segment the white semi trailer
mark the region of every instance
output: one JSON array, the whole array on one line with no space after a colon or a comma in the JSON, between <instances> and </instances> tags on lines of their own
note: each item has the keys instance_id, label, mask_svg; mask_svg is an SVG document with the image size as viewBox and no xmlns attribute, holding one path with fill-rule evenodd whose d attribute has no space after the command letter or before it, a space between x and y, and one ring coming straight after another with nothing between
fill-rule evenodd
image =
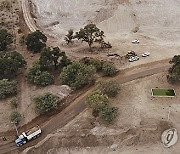
<instances>
[{"instance_id":1,"label":"white semi trailer","mask_svg":"<svg viewBox=\"0 0 180 154\"><path fill-rule=\"evenodd\" d=\"M38 126L34 127L27 131L22 133L22 134L18 136L18 137L15 141L15 142L17 146L21 146L25 144L29 141L33 139L39 137L42 132L39 126L37 125Z\"/></svg>"}]
</instances>

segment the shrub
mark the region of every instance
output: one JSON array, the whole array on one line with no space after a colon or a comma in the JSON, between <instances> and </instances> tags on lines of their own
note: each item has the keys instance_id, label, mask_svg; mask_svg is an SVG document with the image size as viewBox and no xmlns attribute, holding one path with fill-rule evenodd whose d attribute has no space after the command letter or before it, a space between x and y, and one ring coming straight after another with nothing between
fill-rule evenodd
<instances>
[{"instance_id":1,"label":"shrub","mask_svg":"<svg viewBox=\"0 0 180 154\"><path fill-rule=\"evenodd\" d=\"M16 94L17 92L16 82L14 81L8 81L8 79L2 79L4 80L0 80L0 98L4 98L9 96L12 95Z\"/></svg>"},{"instance_id":2,"label":"shrub","mask_svg":"<svg viewBox=\"0 0 180 154\"><path fill-rule=\"evenodd\" d=\"M117 70L115 66L112 62L104 62L103 66L102 67L102 72L103 72L105 76L111 76L117 73Z\"/></svg>"},{"instance_id":3,"label":"shrub","mask_svg":"<svg viewBox=\"0 0 180 154\"><path fill-rule=\"evenodd\" d=\"M41 114L45 113L53 109L56 109L57 107L59 98L56 96L50 93L46 93L42 95L34 98L35 103L36 111Z\"/></svg>"},{"instance_id":4,"label":"shrub","mask_svg":"<svg viewBox=\"0 0 180 154\"><path fill-rule=\"evenodd\" d=\"M68 85L74 89L78 89L81 88L93 80L94 75L95 71L95 69L92 65L88 66L82 63L78 62L75 62L71 64L66 67L63 68L63 70L60 75L60 80L61 80L63 84L67 84Z\"/></svg>"},{"instance_id":5,"label":"shrub","mask_svg":"<svg viewBox=\"0 0 180 154\"><path fill-rule=\"evenodd\" d=\"M112 108L107 106L104 108L103 109L100 113L100 118L107 122L112 122L115 117L116 117L118 112L118 108L114 107L112 107Z\"/></svg>"},{"instance_id":6,"label":"shrub","mask_svg":"<svg viewBox=\"0 0 180 154\"><path fill-rule=\"evenodd\" d=\"M20 113L15 111L16 112L12 112L10 116L10 122L17 124L19 124L19 123L21 120L21 114Z\"/></svg>"},{"instance_id":7,"label":"shrub","mask_svg":"<svg viewBox=\"0 0 180 154\"><path fill-rule=\"evenodd\" d=\"M9 104L12 106L10 107L17 108L18 104L17 102L17 98L12 98L9 102Z\"/></svg>"},{"instance_id":8,"label":"shrub","mask_svg":"<svg viewBox=\"0 0 180 154\"><path fill-rule=\"evenodd\" d=\"M101 91L109 97L115 97L118 93L120 89L120 86L118 82L113 80L105 82L101 82L99 87Z\"/></svg>"},{"instance_id":9,"label":"shrub","mask_svg":"<svg viewBox=\"0 0 180 154\"><path fill-rule=\"evenodd\" d=\"M53 77L49 72L45 71L41 71L40 68L39 64L34 64L32 68L29 69L27 77L29 82L34 84L42 86L46 86L52 84L54 80L53 81Z\"/></svg>"},{"instance_id":10,"label":"shrub","mask_svg":"<svg viewBox=\"0 0 180 154\"><path fill-rule=\"evenodd\" d=\"M93 65L96 69L96 71L101 71L102 69L102 62L100 60L89 57L85 57L80 60L80 61L85 64L88 65Z\"/></svg>"}]
</instances>

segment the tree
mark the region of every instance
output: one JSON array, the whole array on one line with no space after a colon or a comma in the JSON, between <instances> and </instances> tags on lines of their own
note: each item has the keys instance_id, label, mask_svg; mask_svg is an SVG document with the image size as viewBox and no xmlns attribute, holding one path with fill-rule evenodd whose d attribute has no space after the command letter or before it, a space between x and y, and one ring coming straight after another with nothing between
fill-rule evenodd
<instances>
[{"instance_id":1,"label":"tree","mask_svg":"<svg viewBox=\"0 0 180 154\"><path fill-rule=\"evenodd\" d=\"M54 82L53 77L49 72L45 71L41 71L40 66L38 63L36 64L35 64L32 66L33 67L29 69L27 76L28 81L31 83L42 86L46 86L52 84Z\"/></svg>"},{"instance_id":2,"label":"tree","mask_svg":"<svg viewBox=\"0 0 180 154\"><path fill-rule=\"evenodd\" d=\"M118 108L114 107L109 107L107 106L104 108L103 109L100 113L100 118L107 122L112 122L115 117L116 117L118 112Z\"/></svg>"},{"instance_id":3,"label":"tree","mask_svg":"<svg viewBox=\"0 0 180 154\"><path fill-rule=\"evenodd\" d=\"M171 68L169 69L167 77L169 83L176 84L174 83L180 82L180 55L175 55L177 56L174 56L172 60L171 59L170 64L173 64Z\"/></svg>"},{"instance_id":4,"label":"tree","mask_svg":"<svg viewBox=\"0 0 180 154\"><path fill-rule=\"evenodd\" d=\"M94 75L95 71L95 68L94 67L90 65L90 66L85 65L85 64L79 62L75 62L71 64L66 67L64 67L60 75L60 79L62 82L62 84L66 84L73 88L73 89L77 89L81 88L93 80Z\"/></svg>"},{"instance_id":5,"label":"tree","mask_svg":"<svg viewBox=\"0 0 180 154\"><path fill-rule=\"evenodd\" d=\"M23 56L19 53L17 51L13 51L11 52L1 52L0 55L0 79L12 77L16 75L17 75L18 69L24 67L26 65L26 61L25 61Z\"/></svg>"},{"instance_id":6,"label":"tree","mask_svg":"<svg viewBox=\"0 0 180 154\"><path fill-rule=\"evenodd\" d=\"M52 59L52 52L50 47L46 48L44 48L41 52L41 54L39 60L39 64L42 70L46 70L51 67L53 62Z\"/></svg>"},{"instance_id":7,"label":"tree","mask_svg":"<svg viewBox=\"0 0 180 154\"><path fill-rule=\"evenodd\" d=\"M74 38L74 34L73 36L74 33L72 29L71 28L68 32L68 33L65 37L64 39L67 43L68 46L70 42L72 45L73 42L72 41Z\"/></svg>"},{"instance_id":8,"label":"tree","mask_svg":"<svg viewBox=\"0 0 180 154\"><path fill-rule=\"evenodd\" d=\"M13 42L13 38L12 34L11 34L5 29L0 29L0 51L2 51L6 50L8 45L9 45Z\"/></svg>"},{"instance_id":9,"label":"tree","mask_svg":"<svg viewBox=\"0 0 180 154\"><path fill-rule=\"evenodd\" d=\"M111 76L117 73L117 70L115 66L112 62L104 62L103 66L102 67L102 72L103 72L105 76Z\"/></svg>"},{"instance_id":10,"label":"tree","mask_svg":"<svg viewBox=\"0 0 180 154\"><path fill-rule=\"evenodd\" d=\"M118 93L120 89L120 86L118 82L113 80L110 81L100 82L99 89L105 94L109 97L115 97Z\"/></svg>"},{"instance_id":11,"label":"tree","mask_svg":"<svg viewBox=\"0 0 180 154\"><path fill-rule=\"evenodd\" d=\"M10 122L17 124L15 125L19 124L20 120L21 122L21 114L20 113L15 111L16 112L12 112L10 116Z\"/></svg>"},{"instance_id":12,"label":"tree","mask_svg":"<svg viewBox=\"0 0 180 154\"><path fill-rule=\"evenodd\" d=\"M87 97L86 102L93 110L99 113L101 111L107 106L109 101L107 95L105 95L99 90L98 90L94 92Z\"/></svg>"},{"instance_id":13,"label":"tree","mask_svg":"<svg viewBox=\"0 0 180 154\"><path fill-rule=\"evenodd\" d=\"M36 110L38 113L43 114L52 110L52 109L56 109L58 104L59 98L56 96L50 93L45 93L45 94L38 96L34 98Z\"/></svg>"},{"instance_id":14,"label":"tree","mask_svg":"<svg viewBox=\"0 0 180 154\"><path fill-rule=\"evenodd\" d=\"M8 79L2 79L4 80L0 80L0 96L1 100L3 98L9 97L7 96L15 95L17 92L17 82L13 81L8 81Z\"/></svg>"},{"instance_id":15,"label":"tree","mask_svg":"<svg viewBox=\"0 0 180 154\"><path fill-rule=\"evenodd\" d=\"M47 37L42 33L38 30L29 34L28 35L26 38L26 42L27 48L28 50L34 53L40 52L45 46L46 48L46 45Z\"/></svg>"},{"instance_id":16,"label":"tree","mask_svg":"<svg viewBox=\"0 0 180 154\"><path fill-rule=\"evenodd\" d=\"M52 67L53 65L55 69L57 69L59 65L63 68L65 66L69 65L71 62L66 55L65 52L59 51L61 50L57 47L52 48L48 47L49 48L44 48L41 52L41 57L40 55L39 63L40 65L42 70L46 70ZM60 64L59 62L60 61L58 61L61 56Z\"/></svg>"},{"instance_id":17,"label":"tree","mask_svg":"<svg viewBox=\"0 0 180 154\"><path fill-rule=\"evenodd\" d=\"M90 50L91 50L93 43L96 42L101 43L103 40L104 34L103 30L102 32L99 28L97 28L95 24L90 24L86 25L83 29L82 27L79 32L76 32L75 38L78 38L76 39L81 40L87 42L89 46Z\"/></svg>"}]
</instances>

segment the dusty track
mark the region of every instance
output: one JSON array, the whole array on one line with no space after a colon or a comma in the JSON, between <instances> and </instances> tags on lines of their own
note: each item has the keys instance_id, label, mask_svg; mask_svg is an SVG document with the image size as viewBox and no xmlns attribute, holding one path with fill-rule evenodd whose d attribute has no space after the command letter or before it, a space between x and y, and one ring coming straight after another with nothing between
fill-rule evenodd
<instances>
[{"instance_id":1,"label":"dusty track","mask_svg":"<svg viewBox=\"0 0 180 154\"><path fill-rule=\"evenodd\" d=\"M52 119L43 124L40 124L41 127L43 131L43 135L39 138L27 144L20 148L17 148L15 144L13 143L8 144L1 147L0 148L0 153L8 153L13 150L13 151L16 150L21 151L26 148L34 145L44 138L50 133L51 133L57 129L62 127L65 125L80 113L84 110L86 109L86 105L84 102L84 101L86 97L90 92L94 90L95 86L92 86L89 90L73 101L70 106L69 106L63 111L58 114ZM154 62L156 63L151 63L141 66L139 66L139 68L125 70L119 73L118 74L118 75L109 79L114 79L118 80L118 82L122 84L127 82L141 78L155 74L165 71L169 68L170 65L166 62L160 63Z\"/></svg>"}]
</instances>

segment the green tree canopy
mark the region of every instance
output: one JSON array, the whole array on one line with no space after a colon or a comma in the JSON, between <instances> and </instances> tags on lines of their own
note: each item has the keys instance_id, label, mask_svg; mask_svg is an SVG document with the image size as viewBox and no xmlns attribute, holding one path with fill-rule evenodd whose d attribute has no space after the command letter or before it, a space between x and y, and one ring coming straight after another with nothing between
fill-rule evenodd
<instances>
[{"instance_id":1,"label":"green tree canopy","mask_svg":"<svg viewBox=\"0 0 180 154\"><path fill-rule=\"evenodd\" d=\"M19 112L15 111L16 112L12 112L10 116L10 122L17 124L15 125L19 124L20 120L21 122L21 114Z\"/></svg>"},{"instance_id":2,"label":"green tree canopy","mask_svg":"<svg viewBox=\"0 0 180 154\"><path fill-rule=\"evenodd\" d=\"M108 81L100 82L100 83L99 87L101 91L109 97L115 97L118 93L120 89L120 85L117 81L113 80Z\"/></svg>"},{"instance_id":3,"label":"green tree canopy","mask_svg":"<svg viewBox=\"0 0 180 154\"><path fill-rule=\"evenodd\" d=\"M2 79L4 80L0 80L0 98L5 98L9 96L14 95L17 93L17 82L13 81L9 81L8 79Z\"/></svg>"},{"instance_id":4,"label":"green tree canopy","mask_svg":"<svg viewBox=\"0 0 180 154\"><path fill-rule=\"evenodd\" d=\"M168 81L169 82L173 84L178 83L176 82L180 82L180 55L175 55L177 56L174 56L172 60L171 59L170 64L173 64L171 68L169 69L167 77Z\"/></svg>"},{"instance_id":5,"label":"green tree canopy","mask_svg":"<svg viewBox=\"0 0 180 154\"><path fill-rule=\"evenodd\" d=\"M92 81L94 76L95 70L95 69L92 65L88 66L82 63L78 62L75 62L71 64L66 67L63 68L63 70L60 75L60 80L61 80L63 84L67 84L68 85L74 89L78 89L83 87L85 85Z\"/></svg>"},{"instance_id":6,"label":"green tree canopy","mask_svg":"<svg viewBox=\"0 0 180 154\"><path fill-rule=\"evenodd\" d=\"M6 50L8 45L9 45L13 42L13 38L12 34L11 34L5 29L0 29L0 51L2 51Z\"/></svg>"},{"instance_id":7,"label":"green tree canopy","mask_svg":"<svg viewBox=\"0 0 180 154\"><path fill-rule=\"evenodd\" d=\"M17 74L19 68L21 68L25 66L26 65L26 61L25 61L23 56L19 53L16 51L7 52L3 51L4 52L0 52L0 79L13 77L14 76Z\"/></svg>"},{"instance_id":8,"label":"green tree canopy","mask_svg":"<svg viewBox=\"0 0 180 154\"><path fill-rule=\"evenodd\" d=\"M94 92L87 97L86 102L92 109L98 112L102 111L104 107L105 108L107 106L109 101L107 95L105 95L99 90L98 90Z\"/></svg>"},{"instance_id":9,"label":"green tree canopy","mask_svg":"<svg viewBox=\"0 0 180 154\"><path fill-rule=\"evenodd\" d=\"M31 83L42 86L46 86L52 84L54 81L53 77L49 72L45 71L41 71L40 65L37 63L35 63L29 70L27 76L28 81Z\"/></svg>"},{"instance_id":10,"label":"green tree canopy","mask_svg":"<svg viewBox=\"0 0 180 154\"><path fill-rule=\"evenodd\" d=\"M59 51L61 50L57 47L52 48L48 47L49 48L44 48L41 52L41 57L40 55L39 63L42 69L45 70L46 70L52 67L53 65L56 70L58 66L59 66L63 67L69 65L71 62L67 57L65 53L66 52ZM60 64L59 62L59 58L61 57Z\"/></svg>"},{"instance_id":11,"label":"green tree canopy","mask_svg":"<svg viewBox=\"0 0 180 154\"><path fill-rule=\"evenodd\" d=\"M28 35L26 38L26 42L27 48L28 50L34 53L40 52L45 46L46 48L46 45L47 37L42 33L38 30L29 34Z\"/></svg>"},{"instance_id":12,"label":"green tree canopy","mask_svg":"<svg viewBox=\"0 0 180 154\"><path fill-rule=\"evenodd\" d=\"M109 62L104 62L103 66L102 67L102 72L103 72L105 76L111 76L117 73L117 70L114 64L115 63Z\"/></svg>"},{"instance_id":13,"label":"green tree canopy","mask_svg":"<svg viewBox=\"0 0 180 154\"><path fill-rule=\"evenodd\" d=\"M58 104L59 98L56 96L50 93L45 93L45 94L38 96L34 98L36 110L38 113L43 114L53 109L56 109Z\"/></svg>"},{"instance_id":14,"label":"green tree canopy","mask_svg":"<svg viewBox=\"0 0 180 154\"><path fill-rule=\"evenodd\" d=\"M97 27L95 24L90 24L86 25L83 29L82 27L79 32L76 32L75 38L78 38L76 39L81 40L87 42L90 48L91 51L91 48L94 42L99 42L100 44L103 40L104 34L105 33L98 28Z\"/></svg>"}]
</instances>

